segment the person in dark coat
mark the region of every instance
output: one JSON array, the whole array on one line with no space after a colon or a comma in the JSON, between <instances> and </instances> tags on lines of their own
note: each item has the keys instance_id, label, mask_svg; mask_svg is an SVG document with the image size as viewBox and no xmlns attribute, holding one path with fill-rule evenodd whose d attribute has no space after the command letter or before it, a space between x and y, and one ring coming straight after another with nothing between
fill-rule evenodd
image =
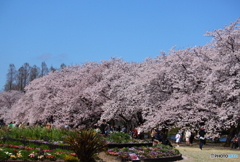
<instances>
[{"instance_id":1,"label":"person in dark coat","mask_svg":"<svg viewBox=\"0 0 240 162\"><path fill-rule=\"evenodd\" d=\"M190 141L190 146L194 145L193 144L194 137L194 133L192 131L191 134L189 141Z\"/></svg>"},{"instance_id":2,"label":"person in dark coat","mask_svg":"<svg viewBox=\"0 0 240 162\"><path fill-rule=\"evenodd\" d=\"M204 145L205 141L205 137L204 137L206 133L204 129L204 127L201 127L200 131L199 132L199 141L200 139L199 146L199 147L202 151L202 146Z\"/></svg>"},{"instance_id":3,"label":"person in dark coat","mask_svg":"<svg viewBox=\"0 0 240 162\"><path fill-rule=\"evenodd\" d=\"M106 130L107 124L105 119L104 118L100 126L101 134L105 134L104 135L106 134Z\"/></svg>"},{"instance_id":4,"label":"person in dark coat","mask_svg":"<svg viewBox=\"0 0 240 162\"><path fill-rule=\"evenodd\" d=\"M162 143L163 145L167 145L171 147L173 147L171 143L168 139L166 134L164 134L162 139Z\"/></svg>"},{"instance_id":5,"label":"person in dark coat","mask_svg":"<svg viewBox=\"0 0 240 162\"><path fill-rule=\"evenodd\" d=\"M155 135L154 138L155 141L162 142L162 136L159 130Z\"/></svg>"},{"instance_id":6,"label":"person in dark coat","mask_svg":"<svg viewBox=\"0 0 240 162\"><path fill-rule=\"evenodd\" d=\"M153 138L153 145L154 145L158 144L162 142L162 136L159 130L158 133L157 131Z\"/></svg>"}]
</instances>

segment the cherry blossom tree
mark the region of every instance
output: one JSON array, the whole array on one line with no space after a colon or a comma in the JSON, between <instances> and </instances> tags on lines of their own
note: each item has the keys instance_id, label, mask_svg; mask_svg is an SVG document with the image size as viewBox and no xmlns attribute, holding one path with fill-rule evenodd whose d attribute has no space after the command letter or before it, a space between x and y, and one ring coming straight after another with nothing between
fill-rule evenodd
<instances>
[{"instance_id":1,"label":"cherry blossom tree","mask_svg":"<svg viewBox=\"0 0 240 162\"><path fill-rule=\"evenodd\" d=\"M173 49L163 66L156 76L151 78L152 80L147 90L151 93L149 100L151 107L146 107L147 121L144 125L146 128L159 125L161 127L168 127L169 124L183 128L186 127L198 128L200 124L204 124L208 131L209 135L214 136L221 132L230 128L234 128L235 132L239 127L239 104L238 100L239 92L239 58L239 31L238 20L237 22L225 27L224 29L216 30L212 33L208 32L209 35L214 37L213 40L213 44L187 49L174 51ZM155 112L149 116L149 109L152 108L150 112Z\"/></svg>"},{"instance_id":2,"label":"cherry blossom tree","mask_svg":"<svg viewBox=\"0 0 240 162\"><path fill-rule=\"evenodd\" d=\"M101 108L102 103L104 100L102 96L93 96L94 93L92 93L96 87L96 84L102 80L102 71L104 71L105 65L98 63L87 63L77 66L67 67L59 71L51 72L50 74L38 79L33 80L25 89L27 93L20 100L16 106L17 112L15 117L23 122L27 122L34 123L40 120L43 122L52 115L54 119L54 124L59 127L63 125L67 124L71 126L76 127L83 125L91 125L91 123L96 122L101 116L102 111Z\"/></svg>"},{"instance_id":3,"label":"cherry blossom tree","mask_svg":"<svg viewBox=\"0 0 240 162\"><path fill-rule=\"evenodd\" d=\"M208 67L203 65L203 57L199 57L199 51L203 50L200 47L196 48L176 51L172 50L170 54L164 62L162 60L159 70L156 75L152 77L146 90L149 95L148 105L146 105L146 112L149 123L144 126L151 126L149 127L158 126L162 128L166 128L170 125L176 125L182 127L191 122L193 122L192 125L196 124L198 120L192 120L195 111L199 105L197 105L196 95L204 88L204 77L208 72ZM150 116L149 112L153 113ZM198 74L201 72L202 74Z\"/></svg>"},{"instance_id":4,"label":"cherry blossom tree","mask_svg":"<svg viewBox=\"0 0 240 162\"><path fill-rule=\"evenodd\" d=\"M127 129L131 129L134 127L144 123L144 120L142 116L142 111L141 106L145 99L142 95L143 88L141 83L141 78L139 74L140 70L142 69L141 64L135 63L128 63L120 61L115 61L113 66L104 71L104 79L101 83L104 89L100 91L100 95L105 96L106 100L102 107L103 111L101 118L109 121L114 120L123 123Z\"/></svg>"},{"instance_id":5,"label":"cherry blossom tree","mask_svg":"<svg viewBox=\"0 0 240 162\"><path fill-rule=\"evenodd\" d=\"M6 119L13 120L11 117L12 114L10 114L11 109L14 109L13 105L23 96L23 93L19 91L12 90L10 91L5 91L0 93L0 118L5 121Z\"/></svg>"},{"instance_id":6,"label":"cherry blossom tree","mask_svg":"<svg viewBox=\"0 0 240 162\"><path fill-rule=\"evenodd\" d=\"M218 130L225 130L230 129L229 135L227 141L229 146L231 138L235 135L240 128L240 119L239 115L240 110L239 105L239 91L240 86L239 82L240 62L240 32L239 20L227 26L222 29L216 30L213 32L208 32L208 36L213 36L213 46L216 51L212 56L216 62L213 68L212 74L209 78L209 92L213 95L210 102L214 104L218 109L217 114L218 119L217 123L222 123L217 126Z\"/></svg>"}]
</instances>

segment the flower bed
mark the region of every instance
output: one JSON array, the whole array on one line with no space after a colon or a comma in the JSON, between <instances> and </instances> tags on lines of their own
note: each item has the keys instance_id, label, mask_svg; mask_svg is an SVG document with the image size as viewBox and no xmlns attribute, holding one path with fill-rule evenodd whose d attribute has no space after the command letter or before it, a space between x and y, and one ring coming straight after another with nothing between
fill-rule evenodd
<instances>
[{"instance_id":1,"label":"flower bed","mask_svg":"<svg viewBox=\"0 0 240 162\"><path fill-rule=\"evenodd\" d=\"M65 160L66 161L70 159L74 161L78 161L78 159L73 151L68 150L56 149L55 150L43 149L43 146L39 147L40 148L35 148L27 146L10 144L0 144L0 157L1 161L9 161L13 160L22 161L47 161L55 161L59 159Z\"/></svg>"},{"instance_id":2,"label":"flower bed","mask_svg":"<svg viewBox=\"0 0 240 162\"><path fill-rule=\"evenodd\" d=\"M51 142L51 143L41 140L29 140L15 139L9 138L4 141L17 141L21 142L25 145L31 143L38 145L42 145L43 144L48 146L50 150L57 149L62 149L69 150L71 149L69 145L65 144L64 145L61 141L55 142ZM108 148L113 148L117 147L118 148L129 147L133 147L148 146L152 146L152 143L148 143L147 141L142 141L144 143L138 143L141 142L139 139L139 141L135 140L136 142L129 141L129 143L109 143L107 144Z\"/></svg>"},{"instance_id":3,"label":"flower bed","mask_svg":"<svg viewBox=\"0 0 240 162\"><path fill-rule=\"evenodd\" d=\"M70 150L70 146L67 144L63 144L63 142L61 141L49 142L41 140L32 140L20 139L6 138L3 140L2 138L2 141L6 142L7 141L18 141L22 143L24 144L22 145L28 145L26 144L32 143L37 145L41 145L44 144L48 146L49 148L49 149L53 150L54 149L61 149Z\"/></svg>"},{"instance_id":4,"label":"flower bed","mask_svg":"<svg viewBox=\"0 0 240 162\"><path fill-rule=\"evenodd\" d=\"M161 144L157 144L159 145L149 147L145 146L140 147L122 148L116 148L108 149L107 154L109 155L121 157L122 161L131 161L131 159L130 154L134 154L140 159L146 161L144 162L156 161L161 159L161 161L168 161L179 160L181 159L181 155L178 150Z\"/></svg>"},{"instance_id":5,"label":"flower bed","mask_svg":"<svg viewBox=\"0 0 240 162\"><path fill-rule=\"evenodd\" d=\"M32 140L20 139L6 138L3 140L2 138L2 141L17 141L21 142L25 145L29 143L32 143L37 145L41 145L43 144L48 145L51 150L54 149L61 149L70 150L70 146L67 144L65 144L61 141L53 141L49 142L42 140ZM138 140L134 139L129 141L124 141L127 143L112 143L108 142L108 148L112 148L119 147L117 148L129 147L133 147L138 146L136 147L143 146L152 146L152 142L149 142L149 140Z\"/></svg>"},{"instance_id":6,"label":"flower bed","mask_svg":"<svg viewBox=\"0 0 240 162\"><path fill-rule=\"evenodd\" d=\"M129 147L133 147L148 146L152 146L152 143L109 143L108 146L108 148L116 148L117 147L118 148Z\"/></svg>"}]
</instances>

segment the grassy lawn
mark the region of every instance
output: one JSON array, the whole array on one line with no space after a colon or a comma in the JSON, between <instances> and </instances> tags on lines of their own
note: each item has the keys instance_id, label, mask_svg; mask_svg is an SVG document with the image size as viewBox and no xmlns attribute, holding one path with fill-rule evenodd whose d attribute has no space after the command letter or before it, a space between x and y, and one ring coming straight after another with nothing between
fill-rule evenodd
<instances>
[{"instance_id":1,"label":"grassy lawn","mask_svg":"<svg viewBox=\"0 0 240 162\"><path fill-rule=\"evenodd\" d=\"M185 159L180 161L199 162L210 162L214 161L219 162L219 161L232 162L239 162L240 160L240 150L238 149L232 149L229 147L222 147L221 145L211 144L213 143L208 143L205 145L204 145L202 150L199 149L198 143L193 143L195 144L191 147L189 146L185 146L185 144L179 145L181 146L177 148L183 156L184 158ZM213 154L218 154L216 155L223 154L237 154L238 156L238 158L211 158L210 155Z\"/></svg>"}]
</instances>

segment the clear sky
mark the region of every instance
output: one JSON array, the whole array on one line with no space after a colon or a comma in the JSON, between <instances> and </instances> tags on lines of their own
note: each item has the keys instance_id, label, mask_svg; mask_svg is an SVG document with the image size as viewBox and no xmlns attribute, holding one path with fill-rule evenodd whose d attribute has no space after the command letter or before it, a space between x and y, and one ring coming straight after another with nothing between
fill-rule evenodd
<instances>
[{"instance_id":1,"label":"clear sky","mask_svg":"<svg viewBox=\"0 0 240 162\"><path fill-rule=\"evenodd\" d=\"M17 70L25 63L29 63L31 66L36 65L40 68L41 62L45 61L49 68L52 66L58 69L62 62L69 66L86 62L99 62L102 60L108 60L112 57L121 58L125 61L132 62L142 62L149 57L153 58L159 55L161 51L169 52L167 51L174 46L178 49L195 46L201 46L210 42L211 38L202 36L208 31L221 28L237 20L240 15L240 0L0 0L0 91L6 82L6 75L9 68L9 64L14 64Z\"/></svg>"}]
</instances>

